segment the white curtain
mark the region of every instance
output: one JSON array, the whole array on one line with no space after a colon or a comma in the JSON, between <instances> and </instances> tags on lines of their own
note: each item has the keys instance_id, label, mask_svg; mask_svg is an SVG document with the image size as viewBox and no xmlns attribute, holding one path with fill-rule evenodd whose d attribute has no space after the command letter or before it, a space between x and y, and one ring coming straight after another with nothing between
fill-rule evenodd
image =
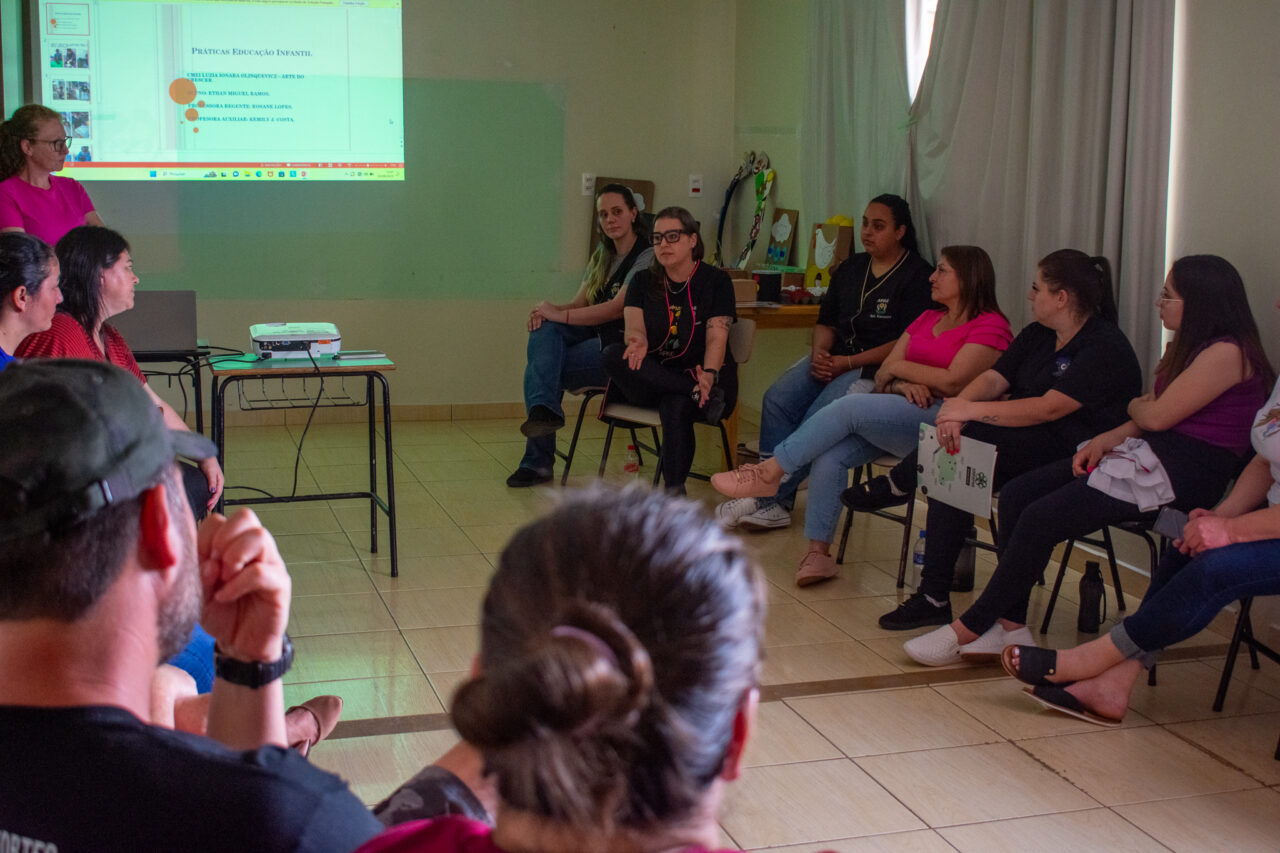
<instances>
[{"instance_id":1,"label":"white curtain","mask_svg":"<svg viewBox=\"0 0 1280 853\"><path fill-rule=\"evenodd\" d=\"M905 196L904 183L909 105L905 61L905 13L903 0L813 0L810 5L810 46L802 141L805 218L819 223L838 213L859 219L869 199L886 191Z\"/></svg>"},{"instance_id":2,"label":"white curtain","mask_svg":"<svg viewBox=\"0 0 1280 853\"><path fill-rule=\"evenodd\" d=\"M1002 305L1016 326L1030 318L1025 296L1039 257L1066 246L1109 257L1117 283L1121 324L1148 367L1159 349L1159 325L1151 304L1163 280L1172 78L1173 0L941 0L937 12L930 54L915 103L908 108L909 138L901 140L902 122L894 106L905 102L905 60L896 40L877 34L892 26L902 33L903 3L814 2L813 13L815 108L826 108L831 116L818 115L806 163L806 205L834 198L858 208L879 191L898 191L894 179L906 159L901 185L911 205L926 257L950 242L984 246L995 261ZM846 74L846 84L824 80L823 74ZM899 140L903 156L883 148Z\"/></svg>"},{"instance_id":3,"label":"white curtain","mask_svg":"<svg viewBox=\"0 0 1280 853\"><path fill-rule=\"evenodd\" d=\"M1121 323L1146 365L1158 348L1159 328L1151 303L1163 280L1172 70L1173 3L1167 0L943 0L938 9L933 44L913 113L908 167L910 198L932 249L951 243L975 243L987 249L996 264L1002 305L1013 319L1030 320L1024 296L1040 256L1068 246L1109 257L1118 287Z\"/></svg>"}]
</instances>

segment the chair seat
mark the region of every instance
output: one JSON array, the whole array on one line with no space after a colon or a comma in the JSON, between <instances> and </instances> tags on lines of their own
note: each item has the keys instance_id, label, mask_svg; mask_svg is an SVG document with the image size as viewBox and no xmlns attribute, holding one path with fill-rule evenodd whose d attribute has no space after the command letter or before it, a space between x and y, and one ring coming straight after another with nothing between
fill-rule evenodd
<instances>
[{"instance_id":1,"label":"chair seat","mask_svg":"<svg viewBox=\"0 0 1280 853\"><path fill-rule=\"evenodd\" d=\"M650 427L659 427L661 422L658 410L622 403L611 403L606 406L602 412L601 417L608 420L618 420Z\"/></svg>"}]
</instances>

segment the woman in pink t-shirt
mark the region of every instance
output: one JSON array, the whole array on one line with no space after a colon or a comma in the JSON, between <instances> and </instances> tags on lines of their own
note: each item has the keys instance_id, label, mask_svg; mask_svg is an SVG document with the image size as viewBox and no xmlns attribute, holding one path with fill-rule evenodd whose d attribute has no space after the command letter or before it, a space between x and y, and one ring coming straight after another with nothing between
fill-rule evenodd
<instances>
[{"instance_id":1,"label":"woman in pink t-shirt","mask_svg":"<svg viewBox=\"0 0 1280 853\"><path fill-rule=\"evenodd\" d=\"M772 459L712 476L712 486L729 497L769 496L777 491L784 475L804 477L807 467L810 486L804 528L810 543L795 576L801 586L834 577L838 569L829 549L841 512L840 492L846 487L849 469L868 463L886 453L905 455L915 448L920 424L932 424L944 397L954 395L971 380L992 366L1012 339L1011 327L996 303L994 270L987 252L975 246L944 247L931 281L931 298L944 308L924 312L904 332L876 375L876 393L848 395L824 407L776 447Z\"/></svg>"},{"instance_id":2,"label":"woman in pink t-shirt","mask_svg":"<svg viewBox=\"0 0 1280 853\"><path fill-rule=\"evenodd\" d=\"M23 231L34 234L53 247L69 230L82 225L104 225L86 191L75 179L53 175L65 166L70 139L65 135L60 113L42 105L30 104L17 109L11 118L0 125L0 231Z\"/></svg>"}]
</instances>

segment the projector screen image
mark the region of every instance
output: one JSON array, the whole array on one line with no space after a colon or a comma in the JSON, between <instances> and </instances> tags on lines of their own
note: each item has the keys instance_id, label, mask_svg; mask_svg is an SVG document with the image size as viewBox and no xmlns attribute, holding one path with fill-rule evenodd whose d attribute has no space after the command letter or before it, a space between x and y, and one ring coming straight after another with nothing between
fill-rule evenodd
<instances>
[{"instance_id":1,"label":"projector screen image","mask_svg":"<svg viewBox=\"0 0 1280 853\"><path fill-rule=\"evenodd\" d=\"M65 134L71 139L63 174L82 180L371 181L404 179L401 3L396 0L190 0L88 0L84 2L38 1L39 44L35 52L41 102L62 114Z\"/></svg>"}]
</instances>

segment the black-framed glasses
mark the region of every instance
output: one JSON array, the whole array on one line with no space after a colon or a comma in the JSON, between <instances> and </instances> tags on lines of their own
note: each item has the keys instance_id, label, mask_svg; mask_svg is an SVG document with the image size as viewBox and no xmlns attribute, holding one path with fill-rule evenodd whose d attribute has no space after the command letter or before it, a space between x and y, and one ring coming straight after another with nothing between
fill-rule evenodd
<instances>
[{"instance_id":1,"label":"black-framed glasses","mask_svg":"<svg viewBox=\"0 0 1280 853\"><path fill-rule=\"evenodd\" d=\"M70 136L50 140L33 138L30 141L37 143L49 143L54 150L68 151L73 140Z\"/></svg>"},{"instance_id":2,"label":"black-framed glasses","mask_svg":"<svg viewBox=\"0 0 1280 853\"><path fill-rule=\"evenodd\" d=\"M670 243L675 243L684 235L689 234L693 232L681 229L682 230L673 230L665 232L655 232L652 236L652 242L655 247L663 242Z\"/></svg>"}]
</instances>

